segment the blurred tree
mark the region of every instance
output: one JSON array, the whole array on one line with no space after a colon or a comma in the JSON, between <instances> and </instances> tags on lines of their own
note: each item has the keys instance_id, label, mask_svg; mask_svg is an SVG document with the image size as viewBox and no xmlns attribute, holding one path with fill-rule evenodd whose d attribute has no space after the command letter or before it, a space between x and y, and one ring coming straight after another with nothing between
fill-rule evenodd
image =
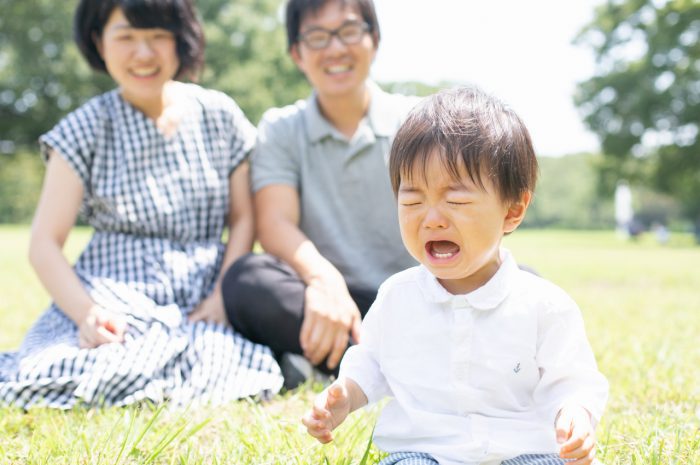
<instances>
[{"instance_id":1,"label":"blurred tree","mask_svg":"<svg viewBox=\"0 0 700 465\"><path fill-rule=\"evenodd\" d=\"M0 153L10 153L35 143L37 137L51 127L63 116L89 98L115 86L108 76L92 72L80 55L72 39L72 22L77 0L58 2L51 0L0 0L0 145ZM281 8L282 0L197 0L197 6L203 20L207 40L206 65L201 81L202 85L224 91L235 99L255 124L265 109L289 103L308 94L308 86L287 55Z\"/></svg>"},{"instance_id":2,"label":"blurred tree","mask_svg":"<svg viewBox=\"0 0 700 465\"><path fill-rule=\"evenodd\" d=\"M600 155L584 154L576 154L560 157L539 157L540 176L535 190L535 194L524 221L523 227L574 229L612 229L615 223L611 196L602 198L596 194L596 165L600 159Z\"/></svg>"},{"instance_id":3,"label":"blurred tree","mask_svg":"<svg viewBox=\"0 0 700 465\"><path fill-rule=\"evenodd\" d=\"M272 107L285 105L308 96L311 89L288 55L283 14L284 0L197 0L196 4L203 18L207 42L206 55L206 66L202 79L202 85L223 91L235 99L253 123L257 124L264 111Z\"/></svg>"},{"instance_id":4,"label":"blurred tree","mask_svg":"<svg viewBox=\"0 0 700 465\"><path fill-rule=\"evenodd\" d=\"M577 42L592 47L597 59L596 75L580 84L575 101L584 115L586 123L600 138L604 155L599 172L600 190L612 192L618 179L622 178L646 184L669 194L679 201L686 215L700 228L700 142L698 135L700 120L700 4L697 0L617 0L607 2L597 8L594 20L578 35Z\"/></svg>"}]
</instances>

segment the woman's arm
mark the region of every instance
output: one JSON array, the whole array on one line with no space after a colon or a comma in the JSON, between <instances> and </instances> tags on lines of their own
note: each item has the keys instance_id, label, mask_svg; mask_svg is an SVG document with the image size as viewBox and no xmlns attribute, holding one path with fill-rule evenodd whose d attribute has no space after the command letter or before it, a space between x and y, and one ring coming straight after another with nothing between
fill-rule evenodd
<instances>
[{"instance_id":1,"label":"woman's arm","mask_svg":"<svg viewBox=\"0 0 700 465\"><path fill-rule=\"evenodd\" d=\"M222 324L227 323L220 286L223 275L236 260L252 250L254 238L254 223L252 202L249 184L249 166L247 162L243 162L234 170L229 179L229 207L228 240L226 245L221 269L213 291L188 317L191 322L203 320L216 322Z\"/></svg>"},{"instance_id":2,"label":"woman's arm","mask_svg":"<svg viewBox=\"0 0 700 465\"><path fill-rule=\"evenodd\" d=\"M81 346L92 347L108 342L117 342L123 340L124 323L117 318L113 321L104 309L98 308L85 290L63 252L63 246L76 220L83 196L83 186L78 176L63 158L51 152L48 162L43 186L40 198L32 225L29 253L29 260L40 280L56 304L80 329Z\"/></svg>"}]
</instances>

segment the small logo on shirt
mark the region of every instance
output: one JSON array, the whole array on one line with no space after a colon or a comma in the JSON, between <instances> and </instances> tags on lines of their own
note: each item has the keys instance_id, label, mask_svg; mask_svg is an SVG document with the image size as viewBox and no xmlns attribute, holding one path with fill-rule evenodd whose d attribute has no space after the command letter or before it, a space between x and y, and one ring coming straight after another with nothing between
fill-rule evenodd
<instances>
[{"instance_id":1,"label":"small logo on shirt","mask_svg":"<svg viewBox=\"0 0 700 465\"><path fill-rule=\"evenodd\" d=\"M521 365L519 361L516 366L513 368L513 372L517 374L518 373L521 371Z\"/></svg>"}]
</instances>

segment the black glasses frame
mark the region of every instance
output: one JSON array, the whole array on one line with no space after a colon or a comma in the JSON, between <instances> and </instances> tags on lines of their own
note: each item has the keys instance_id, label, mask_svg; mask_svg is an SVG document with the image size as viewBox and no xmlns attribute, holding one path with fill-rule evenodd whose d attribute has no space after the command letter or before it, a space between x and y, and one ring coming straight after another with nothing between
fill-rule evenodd
<instances>
[{"instance_id":1,"label":"black glasses frame","mask_svg":"<svg viewBox=\"0 0 700 465\"><path fill-rule=\"evenodd\" d=\"M370 32L371 29L368 23L364 22L359 23L357 22L348 22L335 29L331 30L323 28L314 28L304 33L297 36L297 40L304 43L308 47L314 50L321 50L327 48L330 44L334 36L338 38L340 42L346 45L352 45L358 43L364 34ZM346 42L340 34L340 31L349 26L356 26L360 26L362 33L359 37L358 41ZM323 46L312 46L307 40L307 36L312 33L316 33L317 32L323 32L328 34L327 39Z\"/></svg>"}]
</instances>

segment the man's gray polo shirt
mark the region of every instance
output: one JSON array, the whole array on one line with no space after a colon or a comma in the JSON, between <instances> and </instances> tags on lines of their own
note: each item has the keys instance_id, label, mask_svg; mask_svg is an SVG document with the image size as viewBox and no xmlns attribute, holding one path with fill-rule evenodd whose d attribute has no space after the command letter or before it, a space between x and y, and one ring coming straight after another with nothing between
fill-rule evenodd
<instances>
[{"instance_id":1,"label":"man's gray polo shirt","mask_svg":"<svg viewBox=\"0 0 700 465\"><path fill-rule=\"evenodd\" d=\"M252 188L254 192L273 184L285 184L296 188L300 197L300 229L314 244L321 254L339 269L349 286L366 289L376 289L388 276L417 264L402 245L398 224L396 200L392 191L387 167L389 151L394 135L410 109L418 102L417 98L386 93L370 82L371 97L369 110L352 139L348 140L321 115L315 95L287 107L271 109L265 113L259 125L257 146L251 158Z\"/></svg>"}]
</instances>

